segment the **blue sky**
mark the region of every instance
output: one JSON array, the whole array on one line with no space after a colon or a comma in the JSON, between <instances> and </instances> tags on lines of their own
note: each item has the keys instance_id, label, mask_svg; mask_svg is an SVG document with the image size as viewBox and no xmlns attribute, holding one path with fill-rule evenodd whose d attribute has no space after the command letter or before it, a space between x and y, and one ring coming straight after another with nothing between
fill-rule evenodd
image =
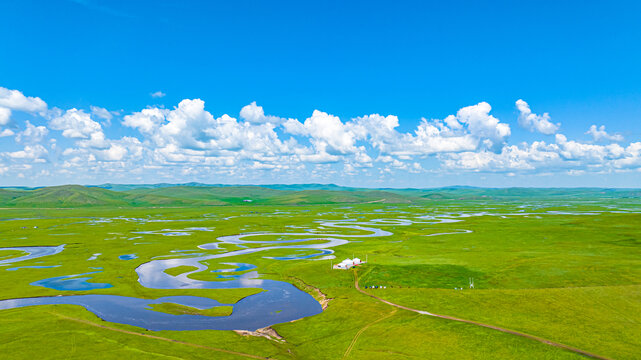
<instances>
[{"instance_id":1,"label":"blue sky","mask_svg":"<svg viewBox=\"0 0 641 360\"><path fill-rule=\"evenodd\" d=\"M283 183L316 182L358 186L427 187L458 184L484 186L584 186L639 187L641 170L641 2L540 1L524 2L402 2L160 1L77 1L9 1L0 3L0 29L4 35L0 51L0 159L0 185L32 185L203 181L209 183Z\"/></svg>"}]
</instances>

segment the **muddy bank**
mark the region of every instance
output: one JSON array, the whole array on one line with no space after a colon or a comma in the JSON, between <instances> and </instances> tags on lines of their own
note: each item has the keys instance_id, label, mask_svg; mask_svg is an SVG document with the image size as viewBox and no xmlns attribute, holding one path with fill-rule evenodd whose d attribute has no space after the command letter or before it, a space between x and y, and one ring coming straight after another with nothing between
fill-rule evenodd
<instances>
[{"instance_id":1,"label":"muddy bank","mask_svg":"<svg viewBox=\"0 0 641 360\"><path fill-rule=\"evenodd\" d=\"M240 330L235 330L233 331L242 336L251 336L264 337L270 340L278 342L286 342L286 340L281 336L272 328L268 326L264 328L260 328L254 331Z\"/></svg>"},{"instance_id":2,"label":"muddy bank","mask_svg":"<svg viewBox=\"0 0 641 360\"><path fill-rule=\"evenodd\" d=\"M329 302L334 298L330 298L319 289L311 285L307 284L302 280L298 278L294 277L288 277L288 279L293 281L293 285L302 290L312 295L321 305L323 310L327 309Z\"/></svg>"}]
</instances>

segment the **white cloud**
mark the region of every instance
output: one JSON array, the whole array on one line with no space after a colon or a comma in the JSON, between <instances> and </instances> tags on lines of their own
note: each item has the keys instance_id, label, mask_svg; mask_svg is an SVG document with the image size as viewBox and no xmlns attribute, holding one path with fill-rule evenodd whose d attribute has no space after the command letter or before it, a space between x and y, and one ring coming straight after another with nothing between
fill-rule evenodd
<instances>
[{"instance_id":1,"label":"white cloud","mask_svg":"<svg viewBox=\"0 0 641 360\"><path fill-rule=\"evenodd\" d=\"M265 115L264 112L263 107L257 105L255 101L245 106L240 110L240 118L248 122L256 124L271 123L277 125L282 123L288 120L277 116Z\"/></svg>"},{"instance_id":2,"label":"white cloud","mask_svg":"<svg viewBox=\"0 0 641 360\"><path fill-rule=\"evenodd\" d=\"M399 125L398 117L392 115L384 116L377 114L372 114L355 118L346 125L355 135L360 140L364 140L369 139L372 146L385 153L393 150L397 145L402 135L395 130Z\"/></svg>"},{"instance_id":3,"label":"white cloud","mask_svg":"<svg viewBox=\"0 0 641 360\"><path fill-rule=\"evenodd\" d=\"M564 158L568 160L581 160L585 162L601 162L607 159L617 158L623 155L624 150L621 146L617 144L601 145L587 144L567 139L565 135L561 134L556 134L556 142L559 146L559 154Z\"/></svg>"},{"instance_id":4,"label":"white cloud","mask_svg":"<svg viewBox=\"0 0 641 360\"><path fill-rule=\"evenodd\" d=\"M88 139L82 139L76 142L81 147L88 148L101 149L105 149L110 146L110 142L105 137L104 133L100 131L95 131L90 134Z\"/></svg>"},{"instance_id":5,"label":"white cloud","mask_svg":"<svg viewBox=\"0 0 641 360\"><path fill-rule=\"evenodd\" d=\"M240 110L240 118L247 121L254 123L262 123L266 122L266 118L262 106L257 106L255 101L245 106Z\"/></svg>"},{"instance_id":6,"label":"white cloud","mask_svg":"<svg viewBox=\"0 0 641 360\"><path fill-rule=\"evenodd\" d=\"M286 133L288 133L292 135L300 135L307 136L308 134L307 130L303 124L297 120L295 119L289 119L282 124L282 125Z\"/></svg>"},{"instance_id":7,"label":"white cloud","mask_svg":"<svg viewBox=\"0 0 641 360\"><path fill-rule=\"evenodd\" d=\"M619 134L608 134L605 129L604 124L597 128L597 125L591 125L590 129L585 133L592 136L593 140L598 142L606 140L611 141L620 142L624 140L623 136Z\"/></svg>"},{"instance_id":8,"label":"white cloud","mask_svg":"<svg viewBox=\"0 0 641 360\"><path fill-rule=\"evenodd\" d=\"M317 152L322 153L326 152L330 154L341 154L354 153L356 150L355 144L356 140L356 134L336 116L318 110L314 110L311 117L307 118L302 124L296 120L291 119L284 123L285 130L291 134L296 135L304 135L309 137Z\"/></svg>"},{"instance_id":9,"label":"white cloud","mask_svg":"<svg viewBox=\"0 0 641 360\"><path fill-rule=\"evenodd\" d=\"M278 165L280 169L283 163L289 161L298 161L291 158L299 147L294 138L282 142L274 130L275 125L269 121L262 123L255 123L248 121L240 121L226 114L216 118L206 110L204 101L197 99L184 99L172 110L151 108L124 117L123 125L136 128L146 137L144 144L153 152L155 161L171 163L183 163L208 164L226 166L236 166L239 159L259 161L264 164ZM309 154L309 151L299 151L298 154ZM290 156L289 160L281 157L287 154ZM214 159L224 159L224 161L218 161Z\"/></svg>"},{"instance_id":10,"label":"white cloud","mask_svg":"<svg viewBox=\"0 0 641 360\"><path fill-rule=\"evenodd\" d=\"M69 138L88 138L93 132L103 132L100 124L91 119L90 115L81 110L73 108L68 110L61 116L53 118L49 123L50 127L55 130L59 130L63 131L62 136Z\"/></svg>"},{"instance_id":11,"label":"white cloud","mask_svg":"<svg viewBox=\"0 0 641 360\"><path fill-rule=\"evenodd\" d=\"M154 98L161 98L167 95L161 91L157 91L150 94L150 96Z\"/></svg>"},{"instance_id":12,"label":"white cloud","mask_svg":"<svg viewBox=\"0 0 641 360\"><path fill-rule=\"evenodd\" d=\"M532 113L528 103L521 99L516 101L517 108L519 111L518 121L521 126L531 131L537 131L543 134L550 135L558 131L560 124L554 124L550 121L550 117L548 113L544 113L543 115L539 115Z\"/></svg>"},{"instance_id":13,"label":"white cloud","mask_svg":"<svg viewBox=\"0 0 641 360\"><path fill-rule=\"evenodd\" d=\"M138 129L142 134L151 134L157 129L164 120L169 110L154 108L148 108L124 117L122 124L126 126Z\"/></svg>"},{"instance_id":14,"label":"white cloud","mask_svg":"<svg viewBox=\"0 0 641 360\"><path fill-rule=\"evenodd\" d=\"M123 159L127 153L127 149L124 147L120 145L114 144L112 144L109 148L101 151L100 154L102 159L106 161L119 161Z\"/></svg>"},{"instance_id":15,"label":"white cloud","mask_svg":"<svg viewBox=\"0 0 641 360\"><path fill-rule=\"evenodd\" d=\"M49 131L45 126L36 126L32 125L29 121L26 121L25 129L16 135L16 141L24 143L38 143L42 141L47 135Z\"/></svg>"},{"instance_id":16,"label":"white cloud","mask_svg":"<svg viewBox=\"0 0 641 360\"><path fill-rule=\"evenodd\" d=\"M144 179L146 174L158 174L167 181L200 177L200 182L218 175L231 179L263 180L272 174L289 177L293 182L314 179L330 180L334 176L375 176L390 177L404 173L436 172L431 159L439 160L441 169L450 172L464 171L497 172L514 175L520 173L543 173L586 174L597 171L636 171L641 168L641 144L593 143L601 141L622 142L622 135L606 133L604 126L593 125L587 133L593 137L594 142L583 142L570 139L559 133L552 142L537 141L515 145L507 144L513 129L491 114L491 106L484 102L462 108L443 119L423 119L412 129L400 131L400 121L396 115L371 114L344 120L332 114L316 110L304 121L267 115L262 107L253 102L241 108L238 119L226 114L214 116L201 99L184 99L173 108L152 107L128 114L122 118L122 126L138 130L135 137L110 138L103 130L99 120L111 121L118 114L92 105L89 112L73 108L68 110L24 105L39 102L10 90L4 102L11 100L12 108L0 105L0 125L11 123L12 109L37 109L50 127L33 125L30 121L15 125L22 130L0 129L0 137L14 135L16 142L5 140L6 147L0 158L8 163L6 172L18 177L18 172L28 177L49 172L53 176L65 175L72 179L79 175L92 179L115 176L125 179L135 175L137 179ZM531 112L526 102L519 100L516 104L521 114L519 121L526 129L546 134L557 133L558 126L551 123L548 114L538 115ZM67 140L56 141L57 131L50 137L50 130L59 130ZM115 133L119 128L112 128L108 133Z\"/></svg>"},{"instance_id":17,"label":"white cloud","mask_svg":"<svg viewBox=\"0 0 641 360\"><path fill-rule=\"evenodd\" d=\"M326 153L327 152L319 152L321 153L307 154L302 154L298 157L304 162L315 163L334 163L339 162L341 158L339 156Z\"/></svg>"},{"instance_id":18,"label":"white cloud","mask_svg":"<svg viewBox=\"0 0 641 360\"><path fill-rule=\"evenodd\" d=\"M518 171L547 171L576 170L571 173L576 174L581 171L603 171L611 169L626 169L641 167L641 143L633 143L625 148L617 144L598 145L569 140L562 134L556 134L555 139L556 143L548 144L542 141L536 141L530 144L525 143L518 146L512 145L503 147L500 153L494 153L486 151L443 154L440 157L444 167L450 169L456 169L493 172Z\"/></svg>"},{"instance_id":19,"label":"white cloud","mask_svg":"<svg viewBox=\"0 0 641 360\"><path fill-rule=\"evenodd\" d=\"M463 126L454 115L448 115L444 120L445 123L450 129L455 130L460 130Z\"/></svg>"},{"instance_id":20,"label":"white cloud","mask_svg":"<svg viewBox=\"0 0 641 360\"><path fill-rule=\"evenodd\" d=\"M34 161L39 160L44 161L44 156L49 152L41 145L38 144L34 145L29 145L25 146L23 150L12 152L4 153L9 157L13 159L26 159Z\"/></svg>"},{"instance_id":21,"label":"white cloud","mask_svg":"<svg viewBox=\"0 0 641 360\"><path fill-rule=\"evenodd\" d=\"M354 160L356 161L356 165L358 166L367 167L371 167L372 165L372 158L368 155L364 146L360 146L358 150L354 156Z\"/></svg>"},{"instance_id":22,"label":"white cloud","mask_svg":"<svg viewBox=\"0 0 641 360\"><path fill-rule=\"evenodd\" d=\"M506 142L511 133L509 125L502 123L496 118L489 114L491 108L489 104L483 102L476 105L465 107L459 110L456 115L451 115L442 120L428 120L424 118L413 133L400 134L394 130L398 125L398 120L394 117L387 117L382 124L379 116L378 123L367 130L371 137L372 145L380 149L382 153L387 153L399 156L424 156L437 153L472 151L482 147L494 151L500 150L501 146ZM363 125L363 119L356 119L357 124ZM370 116L368 123L375 119Z\"/></svg>"},{"instance_id":23,"label":"white cloud","mask_svg":"<svg viewBox=\"0 0 641 360\"><path fill-rule=\"evenodd\" d=\"M111 112L104 108L95 106L90 106L91 112L94 116L108 121L112 119L113 118L113 114Z\"/></svg>"},{"instance_id":24,"label":"white cloud","mask_svg":"<svg viewBox=\"0 0 641 360\"><path fill-rule=\"evenodd\" d=\"M641 169L641 142L635 142L628 145L625 149L623 155L619 158L612 161L613 166L618 169Z\"/></svg>"},{"instance_id":25,"label":"white cloud","mask_svg":"<svg viewBox=\"0 0 641 360\"><path fill-rule=\"evenodd\" d=\"M47 104L43 100L38 97L27 97L17 90L10 90L0 86L0 107L7 108L12 110L21 111L32 113L41 113L47 110Z\"/></svg>"},{"instance_id":26,"label":"white cloud","mask_svg":"<svg viewBox=\"0 0 641 360\"><path fill-rule=\"evenodd\" d=\"M78 142L79 147L65 149L62 154L65 159L64 167L68 169L74 168L83 169L89 169L99 167L104 170L113 171L117 169L132 172L141 167L143 161L144 146L137 138L129 137L124 137L118 140L110 139L98 139L82 140Z\"/></svg>"},{"instance_id":27,"label":"white cloud","mask_svg":"<svg viewBox=\"0 0 641 360\"><path fill-rule=\"evenodd\" d=\"M493 148L499 148L512 133L508 124L502 123L496 118L489 114L491 107L486 101L479 104L462 108L457 113L456 118L461 124L466 124L469 131L472 136L489 140L486 144Z\"/></svg>"},{"instance_id":28,"label":"white cloud","mask_svg":"<svg viewBox=\"0 0 641 360\"><path fill-rule=\"evenodd\" d=\"M180 102L177 108L170 112L167 117L167 123L163 124L159 130L161 143L168 142L172 142L186 148L195 149L201 149L205 147L205 143L206 137L202 135L204 130L214 124L214 118L210 113L204 110L204 102L200 99L189 100L185 99Z\"/></svg>"},{"instance_id":29,"label":"white cloud","mask_svg":"<svg viewBox=\"0 0 641 360\"><path fill-rule=\"evenodd\" d=\"M102 124L107 127L111 125L111 121L115 115L119 114L117 113L119 112L113 112L101 107L94 106L90 106L91 113L94 117L98 118L103 119L103 120Z\"/></svg>"},{"instance_id":30,"label":"white cloud","mask_svg":"<svg viewBox=\"0 0 641 360\"><path fill-rule=\"evenodd\" d=\"M479 145L479 139L471 134L467 133L458 133L452 132L449 128L432 123L430 123L424 118L415 131L413 135L406 135L401 139L396 141L396 150L391 152L398 155L426 155L444 152L453 152L468 151L476 149Z\"/></svg>"},{"instance_id":31,"label":"white cloud","mask_svg":"<svg viewBox=\"0 0 641 360\"><path fill-rule=\"evenodd\" d=\"M11 110L8 108L0 107L0 125L6 125L9 123L11 116Z\"/></svg>"},{"instance_id":32,"label":"white cloud","mask_svg":"<svg viewBox=\"0 0 641 360\"><path fill-rule=\"evenodd\" d=\"M535 142L531 144L505 146L497 153L484 150L477 152L466 152L445 154L440 157L445 168L450 169L457 169L478 171L501 172L519 170L532 170L538 167L546 167L560 162L561 158L556 145L549 145L544 142Z\"/></svg>"}]
</instances>

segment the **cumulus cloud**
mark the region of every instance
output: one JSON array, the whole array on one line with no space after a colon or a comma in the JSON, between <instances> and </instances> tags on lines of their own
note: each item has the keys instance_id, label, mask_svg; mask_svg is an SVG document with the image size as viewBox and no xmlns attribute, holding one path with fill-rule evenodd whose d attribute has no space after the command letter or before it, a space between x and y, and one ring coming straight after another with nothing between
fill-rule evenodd
<instances>
[{"instance_id":1,"label":"cumulus cloud","mask_svg":"<svg viewBox=\"0 0 641 360\"><path fill-rule=\"evenodd\" d=\"M513 145L505 146L497 153L484 150L477 152L466 152L445 154L441 156L441 160L445 168L477 171L502 172L520 170L533 170L537 168L549 166L558 163L561 159L556 145L551 145L544 142L535 142L531 144Z\"/></svg>"},{"instance_id":2,"label":"cumulus cloud","mask_svg":"<svg viewBox=\"0 0 641 360\"><path fill-rule=\"evenodd\" d=\"M164 120L169 110L154 108L149 108L129 115L125 116L122 123L123 125L137 129L144 134L151 134L157 129Z\"/></svg>"},{"instance_id":3,"label":"cumulus cloud","mask_svg":"<svg viewBox=\"0 0 641 360\"><path fill-rule=\"evenodd\" d=\"M95 117L93 118L98 118L103 120L102 123L105 127L107 127L111 125L111 120L113 119L114 115L118 115L119 113L114 111L110 111L104 108L95 106L90 106L91 114Z\"/></svg>"},{"instance_id":4,"label":"cumulus cloud","mask_svg":"<svg viewBox=\"0 0 641 360\"><path fill-rule=\"evenodd\" d=\"M388 141L392 150L387 152L392 154L410 156L423 156L438 153L470 151L478 149L484 149L498 152L511 134L509 125L501 122L490 114L491 106L487 103L483 102L476 105L461 108L456 115L451 115L442 120L431 120L423 119L413 134L404 134L398 138L391 137Z\"/></svg>"},{"instance_id":5,"label":"cumulus cloud","mask_svg":"<svg viewBox=\"0 0 641 360\"><path fill-rule=\"evenodd\" d=\"M184 99L172 110L150 108L124 117L123 125L138 129L146 138L145 143L152 151L155 161L171 163L191 163L226 166L236 166L238 160L253 160L264 164L279 165L272 168L282 168L287 159L281 158L285 153L293 157L298 146L294 138L283 142L274 130L276 125L271 122L252 122L260 120L245 111L243 115L251 121L240 121L226 114L216 118L205 108L205 103L200 99ZM251 113L254 115L265 116L261 111ZM307 154L304 150L298 154ZM265 165L262 169L269 168Z\"/></svg>"},{"instance_id":6,"label":"cumulus cloud","mask_svg":"<svg viewBox=\"0 0 641 360\"><path fill-rule=\"evenodd\" d=\"M78 147L64 150L63 155L66 159L64 167L68 169L75 168L85 168L95 166L106 166L101 163L119 162L123 162L121 168L129 167L129 171L135 171L133 164L140 164L144 150L144 146L137 138L131 137L124 137L118 140L112 139L98 138L78 141Z\"/></svg>"},{"instance_id":7,"label":"cumulus cloud","mask_svg":"<svg viewBox=\"0 0 641 360\"><path fill-rule=\"evenodd\" d=\"M316 163L335 163L340 161L341 157L324 152L320 152L318 153L306 154L302 154L298 157L305 162Z\"/></svg>"},{"instance_id":8,"label":"cumulus cloud","mask_svg":"<svg viewBox=\"0 0 641 360\"><path fill-rule=\"evenodd\" d=\"M619 134L610 134L606 132L604 124L599 127L595 125L591 125L590 129L585 133L592 136L593 140L597 142L602 141L611 141L620 142L624 140L623 136Z\"/></svg>"},{"instance_id":9,"label":"cumulus cloud","mask_svg":"<svg viewBox=\"0 0 641 360\"><path fill-rule=\"evenodd\" d=\"M142 154L142 148L140 143L138 139L129 137L125 137L119 141L112 141L109 147L99 150L95 152L96 156L99 160L108 161L121 161L128 155L134 156Z\"/></svg>"},{"instance_id":10,"label":"cumulus cloud","mask_svg":"<svg viewBox=\"0 0 641 360\"><path fill-rule=\"evenodd\" d=\"M604 126L593 125L587 132L595 141L582 142L558 133L558 124L552 124L548 114L534 115L525 101L519 100L516 104L520 112L519 123L528 130L544 134L556 134L553 140L516 144L508 144L513 129L492 114L492 107L486 102L464 107L442 119L423 118L413 129L402 129L398 117L390 114L372 114L346 119L316 109L303 121L265 114L263 107L253 102L240 109L238 118L209 109L202 99L183 99L174 108L152 107L124 114L120 126L137 130L133 136L116 135L119 127L112 127L106 134L100 122L108 122L121 115L93 105L89 110L48 108L41 99L25 97L19 91L3 89L3 101L0 106L0 126L11 124L11 128L0 129L0 137L15 135L15 143L8 139L3 140L7 145L0 157L8 165L0 167L5 174L31 176L45 173L69 176L113 176L128 179L135 174L152 173L166 181L176 181L176 176L201 176L203 180L219 175L232 179L263 179L256 174L286 176L296 182L310 179L329 179L333 176L393 176L399 172L412 173L442 170L450 172L472 171L483 172L498 172L511 175L519 173L551 173L580 174L595 171L641 171L641 143L618 144L624 140L621 135L607 133ZM12 111L28 111L43 118L21 123L12 119ZM47 126L34 125L43 120L47 120Z\"/></svg>"},{"instance_id":11,"label":"cumulus cloud","mask_svg":"<svg viewBox=\"0 0 641 360\"><path fill-rule=\"evenodd\" d=\"M24 130L20 132L16 135L16 141L23 143L38 143L42 141L46 137L49 132L45 126L36 126L32 125L29 121L26 121L26 125Z\"/></svg>"},{"instance_id":12,"label":"cumulus cloud","mask_svg":"<svg viewBox=\"0 0 641 360\"><path fill-rule=\"evenodd\" d=\"M1 107L0 108L0 125L6 125L9 123L11 116L11 110L7 108Z\"/></svg>"},{"instance_id":13,"label":"cumulus cloud","mask_svg":"<svg viewBox=\"0 0 641 360\"><path fill-rule=\"evenodd\" d=\"M106 138L102 131L96 131L89 134L89 139L80 139L75 143L79 146L85 148L104 149L110 147L110 142Z\"/></svg>"},{"instance_id":14,"label":"cumulus cloud","mask_svg":"<svg viewBox=\"0 0 641 360\"><path fill-rule=\"evenodd\" d=\"M390 153L398 155L417 155L421 156L444 152L457 152L476 149L479 145L480 139L469 133L459 133L437 122L429 122L424 118L415 131L413 135L409 134L405 135L401 141L397 142L396 149Z\"/></svg>"},{"instance_id":15,"label":"cumulus cloud","mask_svg":"<svg viewBox=\"0 0 641 360\"><path fill-rule=\"evenodd\" d=\"M29 145L25 146L23 150L13 152L9 152L5 153L9 158L16 159L25 159L38 162L44 162L44 156L48 154L48 151L42 145L37 144L33 145Z\"/></svg>"},{"instance_id":16,"label":"cumulus cloud","mask_svg":"<svg viewBox=\"0 0 641 360\"><path fill-rule=\"evenodd\" d=\"M150 96L154 98L161 98L167 95L161 91L157 91L150 94Z\"/></svg>"},{"instance_id":17,"label":"cumulus cloud","mask_svg":"<svg viewBox=\"0 0 641 360\"><path fill-rule=\"evenodd\" d=\"M17 111L22 111L32 113L41 113L47 110L47 104L43 100L38 97L28 97L23 95L23 93L17 90L11 90L0 86L0 107L1 107Z\"/></svg>"},{"instance_id":18,"label":"cumulus cloud","mask_svg":"<svg viewBox=\"0 0 641 360\"><path fill-rule=\"evenodd\" d=\"M497 153L486 151L441 154L440 158L445 168L451 169L492 172L525 171L553 171L568 170L575 174L579 171L592 170L628 169L641 166L641 143L633 143L625 147L615 144L600 145L584 143L568 139L564 134L556 134L554 143L547 143L543 141L536 141L530 144L526 143L519 145L506 145Z\"/></svg>"},{"instance_id":19,"label":"cumulus cloud","mask_svg":"<svg viewBox=\"0 0 641 360\"><path fill-rule=\"evenodd\" d=\"M568 160L584 160L582 161L600 162L606 159L610 159L617 158L623 155L624 150L621 146L617 144L599 145L582 143L574 140L568 140L566 136L562 134L558 134L555 136L556 142L559 146L559 154Z\"/></svg>"},{"instance_id":20,"label":"cumulus cloud","mask_svg":"<svg viewBox=\"0 0 641 360\"><path fill-rule=\"evenodd\" d=\"M456 119L461 123L467 125L471 135L488 140L487 144L492 148L502 145L511 134L510 128L508 124L502 123L496 118L489 114L491 107L486 101L479 104L462 108L457 112Z\"/></svg>"},{"instance_id":21,"label":"cumulus cloud","mask_svg":"<svg viewBox=\"0 0 641 360\"><path fill-rule=\"evenodd\" d=\"M9 124L11 119L12 111L21 111L31 113L37 113L44 114L47 109L47 105L43 100L38 97L28 97L18 90L11 90L0 86L0 126ZM14 135L14 131L10 129L3 129L0 133L0 137L6 137Z\"/></svg>"},{"instance_id":22,"label":"cumulus cloud","mask_svg":"<svg viewBox=\"0 0 641 360\"><path fill-rule=\"evenodd\" d=\"M256 124L269 123L276 124L280 124L288 120L275 116L269 115L265 115L264 111L262 106L258 106L255 101L248 105L244 106L241 110L239 115L242 120L252 123Z\"/></svg>"},{"instance_id":23,"label":"cumulus cloud","mask_svg":"<svg viewBox=\"0 0 641 360\"><path fill-rule=\"evenodd\" d=\"M292 135L305 135L305 136L309 135L308 131L302 123L295 119L289 119L282 124L282 125L286 133L288 133Z\"/></svg>"},{"instance_id":24,"label":"cumulus cloud","mask_svg":"<svg viewBox=\"0 0 641 360\"><path fill-rule=\"evenodd\" d=\"M206 138L203 134L205 130L213 124L214 118L210 113L204 110L204 102L200 99L192 99L194 100L185 99L180 102L177 108L170 112L167 117L167 122L160 127L159 131L161 139L167 142L173 142L183 147L194 149L201 149L205 147L204 142Z\"/></svg>"},{"instance_id":25,"label":"cumulus cloud","mask_svg":"<svg viewBox=\"0 0 641 360\"><path fill-rule=\"evenodd\" d=\"M625 149L623 155L618 158L613 160L612 163L613 167L620 169L637 169L641 168L641 142L635 142L628 145Z\"/></svg>"},{"instance_id":26,"label":"cumulus cloud","mask_svg":"<svg viewBox=\"0 0 641 360\"><path fill-rule=\"evenodd\" d=\"M315 148L319 153L340 154L354 153L356 150L355 144L356 140L356 134L347 126L338 117L318 110L314 110L311 117L307 118L303 124L298 121L293 119L288 120L284 125L285 130L291 134L308 136Z\"/></svg>"},{"instance_id":27,"label":"cumulus cloud","mask_svg":"<svg viewBox=\"0 0 641 360\"><path fill-rule=\"evenodd\" d=\"M399 125L398 117L392 115L384 116L377 114L372 114L356 118L349 122L347 126L355 135L360 140L369 140L372 146L385 153L392 151L402 136L395 130Z\"/></svg>"},{"instance_id":28,"label":"cumulus cloud","mask_svg":"<svg viewBox=\"0 0 641 360\"><path fill-rule=\"evenodd\" d=\"M518 123L524 128L532 132L535 131L548 135L555 134L558 130L561 124L554 124L550 121L550 117L548 113L544 113L543 115L538 115L532 112L527 102L520 99L516 101L516 106L519 111Z\"/></svg>"},{"instance_id":29,"label":"cumulus cloud","mask_svg":"<svg viewBox=\"0 0 641 360\"><path fill-rule=\"evenodd\" d=\"M49 122L51 129L57 130L61 130L64 137L71 138L88 138L93 133L102 131L100 124L91 119L90 115L81 110L73 108L66 111L63 115L55 117Z\"/></svg>"}]
</instances>

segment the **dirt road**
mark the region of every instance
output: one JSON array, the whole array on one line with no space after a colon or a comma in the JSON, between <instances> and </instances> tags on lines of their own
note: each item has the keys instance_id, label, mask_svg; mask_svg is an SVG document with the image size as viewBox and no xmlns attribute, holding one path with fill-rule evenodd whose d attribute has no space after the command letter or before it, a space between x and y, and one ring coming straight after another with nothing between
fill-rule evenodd
<instances>
[{"instance_id":1,"label":"dirt road","mask_svg":"<svg viewBox=\"0 0 641 360\"><path fill-rule=\"evenodd\" d=\"M512 330L478 322L454 317L450 316L437 314L421 310L414 309L404 306L396 304L378 297L366 292L359 287L357 270L354 269L355 288L360 292L379 301L394 307L424 315L475 325L530 339L552 346L576 353L585 356L597 359L606 360L610 360L608 358L598 355L576 348L563 344L555 342L536 336Z\"/></svg>"}]
</instances>

